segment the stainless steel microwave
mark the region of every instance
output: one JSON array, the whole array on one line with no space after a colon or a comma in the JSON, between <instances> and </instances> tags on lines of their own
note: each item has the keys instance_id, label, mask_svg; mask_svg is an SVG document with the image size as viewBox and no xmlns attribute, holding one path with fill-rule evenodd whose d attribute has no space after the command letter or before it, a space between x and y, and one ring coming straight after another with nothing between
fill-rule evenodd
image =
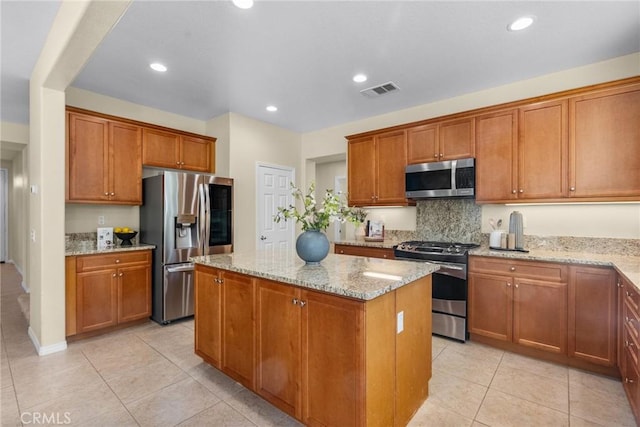
<instances>
[{"instance_id":1,"label":"stainless steel microwave","mask_svg":"<svg viewBox=\"0 0 640 427\"><path fill-rule=\"evenodd\" d=\"M406 168L405 181L406 197L410 199L449 198L473 198L475 195L475 158L464 158L455 160L408 165Z\"/></svg>"}]
</instances>

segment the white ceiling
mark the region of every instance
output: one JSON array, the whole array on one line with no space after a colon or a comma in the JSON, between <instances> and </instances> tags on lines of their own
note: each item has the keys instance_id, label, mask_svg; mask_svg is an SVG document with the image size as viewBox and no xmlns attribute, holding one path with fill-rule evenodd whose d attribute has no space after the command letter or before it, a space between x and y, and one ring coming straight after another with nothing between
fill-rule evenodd
<instances>
[{"instance_id":1,"label":"white ceiling","mask_svg":"<svg viewBox=\"0 0 640 427\"><path fill-rule=\"evenodd\" d=\"M227 1L134 1L117 26L110 33L74 81L73 86L193 118L205 120L232 111L302 133L508 83L600 61L640 51L640 1L501 2L417 1L276 1L258 0L251 10L240 10ZM23 123L28 121L28 79L59 2L2 2L2 120ZM376 99L364 97L359 90L390 81L395 82L402 90ZM521 32L507 32L506 25L523 14L536 15L535 25ZM170 69L164 74L153 73L148 66L151 61L163 62ZM367 73L369 81L357 84L350 79L357 72ZM279 112L269 113L264 108L270 104L278 106Z\"/></svg>"}]
</instances>

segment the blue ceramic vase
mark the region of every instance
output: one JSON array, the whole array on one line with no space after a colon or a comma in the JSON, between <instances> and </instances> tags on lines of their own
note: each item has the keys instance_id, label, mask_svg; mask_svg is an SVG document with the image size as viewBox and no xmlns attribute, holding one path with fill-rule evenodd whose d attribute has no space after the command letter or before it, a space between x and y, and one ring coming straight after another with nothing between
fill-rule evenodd
<instances>
[{"instance_id":1,"label":"blue ceramic vase","mask_svg":"<svg viewBox=\"0 0 640 427\"><path fill-rule=\"evenodd\" d=\"M296 241L296 251L299 257L306 262L307 265L319 264L328 254L330 246L329 241L325 233L318 230L307 230L299 235Z\"/></svg>"}]
</instances>

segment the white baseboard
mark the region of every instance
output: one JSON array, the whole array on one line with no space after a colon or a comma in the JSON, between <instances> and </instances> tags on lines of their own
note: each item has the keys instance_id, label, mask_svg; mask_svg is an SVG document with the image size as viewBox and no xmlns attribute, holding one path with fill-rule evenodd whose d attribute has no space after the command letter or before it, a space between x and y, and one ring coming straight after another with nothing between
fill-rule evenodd
<instances>
[{"instance_id":1,"label":"white baseboard","mask_svg":"<svg viewBox=\"0 0 640 427\"><path fill-rule=\"evenodd\" d=\"M28 330L28 334L33 344L36 349L39 356L42 356L58 352L63 351L67 349L67 344L66 340L58 343L46 346L41 346L33 329L29 326Z\"/></svg>"}]
</instances>

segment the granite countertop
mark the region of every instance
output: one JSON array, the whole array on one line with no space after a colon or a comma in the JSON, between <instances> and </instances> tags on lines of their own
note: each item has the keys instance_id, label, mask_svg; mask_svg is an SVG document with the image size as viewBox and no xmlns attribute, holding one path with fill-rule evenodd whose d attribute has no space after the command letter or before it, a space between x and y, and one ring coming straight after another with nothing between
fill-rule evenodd
<instances>
[{"instance_id":1,"label":"granite countertop","mask_svg":"<svg viewBox=\"0 0 640 427\"><path fill-rule=\"evenodd\" d=\"M481 247L470 250L469 254L477 256L488 256L502 258L509 258L525 260L555 262L599 266L612 267L640 290L640 256L631 256L608 253L604 254L600 253L590 252L588 250L580 251L563 250L559 249L555 250L547 248L543 249L531 249L528 253L516 251L503 251L493 250L483 244ZM369 247L391 248L401 242L395 240L386 240L383 242L368 242L361 240L343 240L335 243L346 245Z\"/></svg>"},{"instance_id":2,"label":"granite countertop","mask_svg":"<svg viewBox=\"0 0 640 427\"><path fill-rule=\"evenodd\" d=\"M65 245L65 256L76 256L94 254L104 254L128 251L148 250L155 249L155 245L143 244L136 244L129 246L121 246L117 245L107 249L98 249L95 241L73 241Z\"/></svg>"},{"instance_id":3,"label":"granite countertop","mask_svg":"<svg viewBox=\"0 0 640 427\"><path fill-rule=\"evenodd\" d=\"M640 290L640 256L629 256L613 254L606 254L592 253L584 251L580 252L561 250L537 249L532 249L528 252L491 250L488 246L480 246L482 247L470 250L469 254L477 256L489 256L503 258L507 258L536 261L541 261L565 263L612 267L615 269Z\"/></svg>"},{"instance_id":4,"label":"granite countertop","mask_svg":"<svg viewBox=\"0 0 640 427\"><path fill-rule=\"evenodd\" d=\"M440 268L435 264L398 261L364 257L330 254L317 266L306 265L293 251L279 250L237 252L230 254L211 255L190 258L195 263L290 284L302 287L362 300L371 300L375 298L432 273Z\"/></svg>"}]
</instances>

